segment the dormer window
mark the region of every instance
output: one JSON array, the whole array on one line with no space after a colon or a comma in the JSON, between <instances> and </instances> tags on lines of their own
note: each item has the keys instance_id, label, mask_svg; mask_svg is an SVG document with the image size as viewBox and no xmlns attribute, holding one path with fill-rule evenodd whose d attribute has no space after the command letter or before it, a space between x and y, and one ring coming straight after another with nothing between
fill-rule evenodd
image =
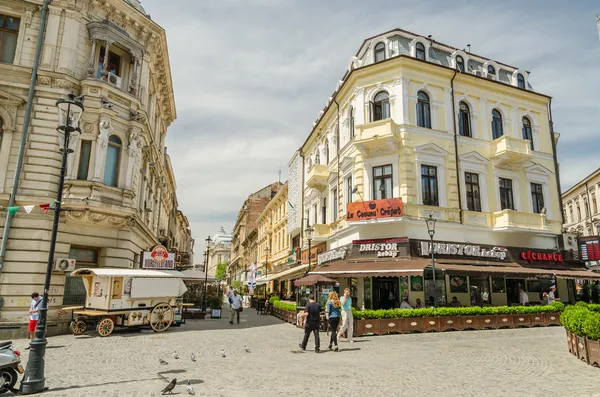
<instances>
[{"instance_id":1,"label":"dormer window","mask_svg":"<svg viewBox=\"0 0 600 397\"><path fill-rule=\"evenodd\" d=\"M517 82L518 88L525 89L526 89L525 79L523 75L519 73L517 76Z\"/></svg>"},{"instance_id":2,"label":"dormer window","mask_svg":"<svg viewBox=\"0 0 600 397\"><path fill-rule=\"evenodd\" d=\"M492 65L488 65L487 70L487 77L491 79L495 77L496 73L496 69Z\"/></svg>"},{"instance_id":3,"label":"dormer window","mask_svg":"<svg viewBox=\"0 0 600 397\"><path fill-rule=\"evenodd\" d=\"M121 56L120 56L109 50L108 54L107 72L121 78ZM96 74L97 79L104 77L102 72L104 68L106 48L101 46L100 50L99 59Z\"/></svg>"},{"instance_id":4,"label":"dormer window","mask_svg":"<svg viewBox=\"0 0 600 397\"><path fill-rule=\"evenodd\" d=\"M380 62L386 59L385 50L385 45L382 41L375 46L374 53L374 58L375 62Z\"/></svg>"},{"instance_id":5,"label":"dormer window","mask_svg":"<svg viewBox=\"0 0 600 397\"><path fill-rule=\"evenodd\" d=\"M456 69L463 73L465 72L465 64L464 60L462 56L456 56Z\"/></svg>"},{"instance_id":6,"label":"dormer window","mask_svg":"<svg viewBox=\"0 0 600 397\"><path fill-rule=\"evenodd\" d=\"M426 60L426 56L425 47L422 43L418 42L417 42L415 46L415 56L416 58L424 61Z\"/></svg>"}]
</instances>

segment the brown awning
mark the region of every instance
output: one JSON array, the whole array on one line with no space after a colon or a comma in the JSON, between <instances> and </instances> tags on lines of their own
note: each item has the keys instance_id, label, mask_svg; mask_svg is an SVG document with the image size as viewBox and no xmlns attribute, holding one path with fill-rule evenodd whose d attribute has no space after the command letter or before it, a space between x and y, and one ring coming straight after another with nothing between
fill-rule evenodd
<instances>
[{"instance_id":1,"label":"brown awning","mask_svg":"<svg viewBox=\"0 0 600 397\"><path fill-rule=\"evenodd\" d=\"M537 277L547 276L548 277L557 276L562 278L583 279L600 279L600 274L580 269L548 269L502 266L484 266L466 265L442 263L436 262L437 269L459 274L490 274L506 276Z\"/></svg>"},{"instance_id":2,"label":"brown awning","mask_svg":"<svg viewBox=\"0 0 600 397\"><path fill-rule=\"evenodd\" d=\"M390 261L350 262L343 261L333 263L330 265L321 266L310 272L310 274L318 274L333 278L348 277L392 277L414 275L422 275L424 268L431 263L431 259L407 259L403 260Z\"/></svg>"},{"instance_id":3,"label":"brown awning","mask_svg":"<svg viewBox=\"0 0 600 397\"><path fill-rule=\"evenodd\" d=\"M326 277L322 275L318 274L310 274L302 278L294 281L294 286L301 286L324 285L333 285L337 283L337 281Z\"/></svg>"}]
</instances>

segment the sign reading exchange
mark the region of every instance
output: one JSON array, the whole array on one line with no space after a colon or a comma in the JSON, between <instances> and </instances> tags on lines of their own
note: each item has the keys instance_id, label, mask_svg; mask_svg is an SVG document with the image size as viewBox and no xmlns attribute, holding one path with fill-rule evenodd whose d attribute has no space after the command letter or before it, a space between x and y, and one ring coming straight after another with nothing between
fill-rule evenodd
<instances>
[{"instance_id":1,"label":"sign reading exchange","mask_svg":"<svg viewBox=\"0 0 600 397\"><path fill-rule=\"evenodd\" d=\"M347 221L350 222L374 219L391 218L402 217L403 213L402 198L390 198L388 199L376 200L367 202L367 201L348 203L347 206Z\"/></svg>"},{"instance_id":2,"label":"sign reading exchange","mask_svg":"<svg viewBox=\"0 0 600 397\"><path fill-rule=\"evenodd\" d=\"M547 261L562 262L564 261L563 257L564 256L560 253L537 252L529 250L520 252L520 259L525 260L529 262L540 261Z\"/></svg>"}]
</instances>

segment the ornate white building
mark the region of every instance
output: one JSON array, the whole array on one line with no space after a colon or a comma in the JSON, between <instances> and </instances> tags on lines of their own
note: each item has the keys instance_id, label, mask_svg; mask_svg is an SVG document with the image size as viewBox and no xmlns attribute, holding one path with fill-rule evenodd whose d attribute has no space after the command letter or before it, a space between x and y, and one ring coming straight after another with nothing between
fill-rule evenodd
<instances>
[{"instance_id":1,"label":"ornate white building","mask_svg":"<svg viewBox=\"0 0 600 397\"><path fill-rule=\"evenodd\" d=\"M51 203L56 198L60 164L57 129L58 119L54 102L70 93L85 95L85 111L81 119L81 134L71 139L66 181L62 204L64 210L59 229L56 257L77 259L77 266L139 267L142 252L160 242L176 253L179 266L187 266L193 263L193 242L186 217L178 209L175 180L165 145L166 132L176 115L165 31L150 18L137 0L54 0L49 7L35 89L33 109L16 198L16 206ZM16 164L23 126L28 89L41 22L40 0L5 0L0 5L0 93L0 232L5 224L6 208L14 181ZM0 322L24 323L32 291L42 292L53 216L52 211L46 214L37 207L29 215L21 209L11 219L6 254L0 261ZM71 317L58 309L64 304L80 303L84 298L81 280L66 273L54 272L51 283L49 321L62 327Z\"/></svg>"},{"instance_id":2,"label":"ornate white building","mask_svg":"<svg viewBox=\"0 0 600 397\"><path fill-rule=\"evenodd\" d=\"M222 263L229 264L231 245L232 235L231 233L227 233L222 226L212 238L212 240L209 251L208 266L208 275L215 277L218 265Z\"/></svg>"}]
</instances>

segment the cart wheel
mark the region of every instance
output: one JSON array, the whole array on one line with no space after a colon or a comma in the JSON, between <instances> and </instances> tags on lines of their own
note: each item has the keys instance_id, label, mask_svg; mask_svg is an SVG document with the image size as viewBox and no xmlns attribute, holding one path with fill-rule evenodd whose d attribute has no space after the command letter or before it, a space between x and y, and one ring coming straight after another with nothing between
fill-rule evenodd
<instances>
[{"instance_id":1,"label":"cart wheel","mask_svg":"<svg viewBox=\"0 0 600 397\"><path fill-rule=\"evenodd\" d=\"M87 329L87 322L82 318L75 318L70 324L70 329L73 335L81 335L85 333Z\"/></svg>"},{"instance_id":2,"label":"cart wheel","mask_svg":"<svg viewBox=\"0 0 600 397\"><path fill-rule=\"evenodd\" d=\"M97 327L97 331L100 336L103 337L109 336L113 331L114 329L114 324L113 320L107 317L103 319L98 323Z\"/></svg>"},{"instance_id":3,"label":"cart wheel","mask_svg":"<svg viewBox=\"0 0 600 397\"><path fill-rule=\"evenodd\" d=\"M160 332L164 331L169 328L174 319L174 310L169 304L165 303L160 303L153 308L150 314L150 324L152 328L155 332Z\"/></svg>"}]
</instances>

